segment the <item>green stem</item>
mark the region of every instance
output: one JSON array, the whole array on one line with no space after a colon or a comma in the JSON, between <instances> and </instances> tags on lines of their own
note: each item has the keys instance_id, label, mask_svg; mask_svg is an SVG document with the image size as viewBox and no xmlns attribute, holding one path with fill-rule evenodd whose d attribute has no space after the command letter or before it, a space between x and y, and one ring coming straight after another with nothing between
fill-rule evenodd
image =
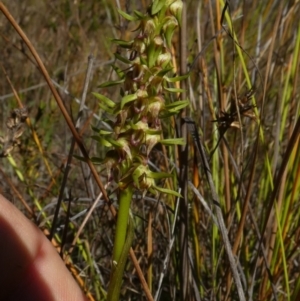
<instances>
[{"instance_id":1,"label":"green stem","mask_svg":"<svg viewBox=\"0 0 300 301\"><path fill-rule=\"evenodd\" d=\"M130 249L132 243L134 231L133 228L133 224L130 216L130 207L133 191L131 184L127 189L120 191L119 202L119 208L117 220L115 240L113 254L113 261L110 282L107 295L107 301L118 301L120 293L122 283L122 279L127 259L128 253ZM129 225L127 224L129 219Z\"/></svg>"},{"instance_id":2,"label":"green stem","mask_svg":"<svg viewBox=\"0 0 300 301\"><path fill-rule=\"evenodd\" d=\"M129 184L129 186L126 190L120 191L119 204L119 208L117 220L116 231L114 246L113 255L113 262L114 262L118 263L124 246L126 237L128 221L130 207L133 191L132 187Z\"/></svg>"},{"instance_id":3,"label":"green stem","mask_svg":"<svg viewBox=\"0 0 300 301\"><path fill-rule=\"evenodd\" d=\"M131 247L134 236L134 230L133 221L131 216L129 216L129 221L128 223L126 239L121 255L117 264L113 266L111 279L108 290L107 295L107 301L119 301L120 299L120 294L122 283L123 276L128 256L129 251Z\"/></svg>"}]
</instances>

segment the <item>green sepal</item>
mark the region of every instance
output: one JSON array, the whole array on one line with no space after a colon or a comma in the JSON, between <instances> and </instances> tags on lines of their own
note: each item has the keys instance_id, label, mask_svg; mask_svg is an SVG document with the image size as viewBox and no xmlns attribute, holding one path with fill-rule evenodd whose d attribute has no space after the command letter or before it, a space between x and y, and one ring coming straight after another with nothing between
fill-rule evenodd
<instances>
[{"instance_id":1,"label":"green sepal","mask_svg":"<svg viewBox=\"0 0 300 301\"><path fill-rule=\"evenodd\" d=\"M164 24L163 29L164 27L164 33L166 41L167 47L170 49L172 46L172 40L173 34L178 25L178 22L174 16L174 19L172 19L172 17L166 17L165 20L167 22L163 22Z\"/></svg>"},{"instance_id":2,"label":"green sepal","mask_svg":"<svg viewBox=\"0 0 300 301\"><path fill-rule=\"evenodd\" d=\"M165 139L158 141L162 144L165 145L184 145L186 144L183 138L176 138L172 139Z\"/></svg>"},{"instance_id":3,"label":"green sepal","mask_svg":"<svg viewBox=\"0 0 300 301\"><path fill-rule=\"evenodd\" d=\"M162 50L163 49L159 46L155 45L153 41L151 41L151 42L147 48L148 67L151 68L154 66L157 59Z\"/></svg>"},{"instance_id":4,"label":"green sepal","mask_svg":"<svg viewBox=\"0 0 300 301\"><path fill-rule=\"evenodd\" d=\"M172 39L174 32L176 28L176 26L175 26L172 28L169 27L165 32L166 43L169 49L170 48L171 50L172 44Z\"/></svg>"},{"instance_id":5,"label":"green sepal","mask_svg":"<svg viewBox=\"0 0 300 301\"><path fill-rule=\"evenodd\" d=\"M174 195L174 196L182 198L181 194L180 194L177 192L169 189L163 188L156 186L153 187L153 188L158 191L162 193L171 194L169 195Z\"/></svg>"},{"instance_id":6,"label":"green sepal","mask_svg":"<svg viewBox=\"0 0 300 301\"><path fill-rule=\"evenodd\" d=\"M123 109L124 105L128 103L136 100L137 98L137 97L136 93L132 94L129 94L124 96L121 101L121 105L120 108Z\"/></svg>"},{"instance_id":7,"label":"green sepal","mask_svg":"<svg viewBox=\"0 0 300 301\"><path fill-rule=\"evenodd\" d=\"M136 21L137 19L137 18L126 13L119 9L117 9L118 13L125 19L129 21Z\"/></svg>"}]
</instances>

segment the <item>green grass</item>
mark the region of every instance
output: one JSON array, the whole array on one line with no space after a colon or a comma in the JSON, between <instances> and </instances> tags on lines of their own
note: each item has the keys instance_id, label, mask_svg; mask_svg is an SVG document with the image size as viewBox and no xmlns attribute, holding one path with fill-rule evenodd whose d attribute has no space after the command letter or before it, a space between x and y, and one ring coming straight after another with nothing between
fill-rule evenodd
<instances>
[{"instance_id":1,"label":"green grass","mask_svg":"<svg viewBox=\"0 0 300 301\"><path fill-rule=\"evenodd\" d=\"M189 1L187 3L187 32L180 37L187 40L187 62L191 63L199 52L204 51L195 64L188 81L187 96L191 103L186 113L194 120L209 157L219 138L218 122L211 122L221 117L221 111L230 112L230 105L234 106L249 89L254 87L255 93L248 102L254 106L251 117L240 115L235 119L242 122L238 127L229 127L225 134L226 144L223 139L209 161L214 186L217 192L233 253L239 262L239 271L247 300L298 300L300 295L299 258L300 153L299 149L300 87L299 72L300 28L299 23L300 7L298 1L232 1L223 18L224 31L220 23L224 2ZM202 299L227 300L238 300L237 289L233 280L222 236L212 217L217 215L210 190L201 161L188 131L186 138L190 148L188 155L188 179L203 196L202 202L187 183L179 181L181 161L180 149L158 145L151 154L152 167L165 171L176 171L177 176L160 183L161 187L175 190L187 184L186 203L181 202L176 216L177 199L172 196L161 195L158 199L149 193L143 198L137 192L133 198L132 207L135 223L134 251L154 297L159 286L160 275L169 255L169 264L160 287L162 300L181 300L184 290L183 271L189 271L186 300L194 300L192 296L199 294ZM116 101L120 100L119 87L99 89L100 83L118 79L111 67L116 49L110 39L130 40L134 35L135 24L128 24L119 18L116 4L106 1L50 1L32 1L20 4L13 1L3 1L28 37L41 57L51 77L60 87L59 91L69 114L76 119L85 78L89 53L95 56L93 75L90 80L80 134L91 157L105 157L106 149L92 139L91 125L98 126L103 114L92 92L99 92ZM72 138L63 116L30 53L10 24L2 16L0 44L3 54L0 61L23 104L27 106L32 127L27 129L21 138L23 144L12 152L12 159L2 159L0 178L2 183L0 192L15 203L29 217L21 199L34 208L35 216L31 217L41 228L50 230ZM71 262L84 281L85 288L97 300L105 300L110 275L115 223L105 201L101 199L82 231L71 254ZM100 191L88 168L82 166L80 161L74 158L65 188L63 201L66 205L71 200L71 218L64 248L67 252L88 210ZM140 300L141 284L132 263L128 261L125 273L121 300ZM0 132L5 132L5 121L11 109L17 107L18 103L7 80L2 76L0 82L1 115ZM97 165L97 171L107 193L117 206L116 184L108 181L105 165ZM176 137L178 121L162 122L164 139ZM128 14L136 9L146 12L147 1L131 1ZM174 62L179 70L179 46L180 38L178 34L174 40ZM190 257L182 249L183 225L187 227L186 232ZM64 208L59 213L58 226L64 225L67 214ZM62 229L57 232L57 241L62 241ZM211 214L204 208L203 201L212 209ZM177 223L173 234L172 226ZM80 155L76 146L75 154Z\"/></svg>"}]
</instances>

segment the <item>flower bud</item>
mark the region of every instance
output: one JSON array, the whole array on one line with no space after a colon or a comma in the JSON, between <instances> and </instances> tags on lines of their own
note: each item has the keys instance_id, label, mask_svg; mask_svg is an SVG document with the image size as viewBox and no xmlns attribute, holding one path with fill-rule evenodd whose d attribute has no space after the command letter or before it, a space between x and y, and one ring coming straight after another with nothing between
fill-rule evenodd
<instances>
[{"instance_id":1,"label":"flower bud","mask_svg":"<svg viewBox=\"0 0 300 301\"><path fill-rule=\"evenodd\" d=\"M142 30L143 34L147 37L151 36L155 31L156 27L154 20L151 18L143 22L142 26Z\"/></svg>"},{"instance_id":2,"label":"flower bud","mask_svg":"<svg viewBox=\"0 0 300 301\"><path fill-rule=\"evenodd\" d=\"M175 17L171 16L166 18L163 27L163 31L166 39L167 45L170 49L171 47L171 42L174 31L178 25L178 22Z\"/></svg>"},{"instance_id":3,"label":"flower bud","mask_svg":"<svg viewBox=\"0 0 300 301\"><path fill-rule=\"evenodd\" d=\"M146 137L147 152L147 156L148 156L153 148L160 140L160 135L154 134L147 134Z\"/></svg>"},{"instance_id":4,"label":"flower bud","mask_svg":"<svg viewBox=\"0 0 300 301\"><path fill-rule=\"evenodd\" d=\"M181 23L182 12L183 4L181 0L176 0L178 1L173 2L170 6L169 8L170 12L173 16L175 16L179 23L180 25Z\"/></svg>"},{"instance_id":5,"label":"flower bud","mask_svg":"<svg viewBox=\"0 0 300 301\"><path fill-rule=\"evenodd\" d=\"M160 96L155 96L157 97L153 97L149 100L151 101L149 104L147 109L150 114L151 115L155 118L158 117L159 114L163 107L164 103L164 99Z\"/></svg>"},{"instance_id":6,"label":"flower bud","mask_svg":"<svg viewBox=\"0 0 300 301\"><path fill-rule=\"evenodd\" d=\"M159 46L163 45L163 38L162 40L161 36L155 36L153 40L154 43L157 47L161 47Z\"/></svg>"},{"instance_id":7,"label":"flower bud","mask_svg":"<svg viewBox=\"0 0 300 301\"><path fill-rule=\"evenodd\" d=\"M156 63L156 65L161 67L164 68L168 65L171 60L171 54L168 52L164 53L161 53L158 57Z\"/></svg>"},{"instance_id":8,"label":"flower bud","mask_svg":"<svg viewBox=\"0 0 300 301\"><path fill-rule=\"evenodd\" d=\"M117 141L120 146L119 148L123 150L128 156L131 161L132 157L132 156L130 148L128 144L128 141L124 138L119 138Z\"/></svg>"},{"instance_id":9,"label":"flower bud","mask_svg":"<svg viewBox=\"0 0 300 301\"><path fill-rule=\"evenodd\" d=\"M144 42L144 39L139 38L141 37L137 37L134 39L133 48L133 49L137 51L139 55L140 54L141 54L145 52L146 46Z\"/></svg>"},{"instance_id":10,"label":"flower bud","mask_svg":"<svg viewBox=\"0 0 300 301\"><path fill-rule=\"evenodd\" d=\"M148 94L146 90L140 89L136 92L137 99L144 99L148 97Z\"/></svg>"},{"instance_id":11,"label":"flower bud","mask_svg":"<svg viewBox=\"0 0 300 301\"><path fill-rule=\"evenodd\" d=\"M144 192L143 196L144 195L145 195L148 189L154 186L155 186L155 182L153 178L148 178L145 176L140 183L140 189L145 191Z\"/></svg>"}]
</instances>

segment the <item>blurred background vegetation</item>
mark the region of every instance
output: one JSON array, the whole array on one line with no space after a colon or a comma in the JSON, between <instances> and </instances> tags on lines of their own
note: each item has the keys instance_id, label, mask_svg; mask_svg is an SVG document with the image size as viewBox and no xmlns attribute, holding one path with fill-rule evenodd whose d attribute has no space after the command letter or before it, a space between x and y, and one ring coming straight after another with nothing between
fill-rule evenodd
<instances>
[{"instance_id":1,"label":"blurred background vegetation","mask_svg":"<svg viewBox=\"0 0 300 301\"><path fill-rule=\"evenodd\" d=\"M189 112L196 124L209 155L217 143L222 127L222 112L229 112L231 101L240 100L253 88L255 96L246 100L255 106L251 116L242 117L242 125L226 124L226 138L228 149L222 141L210 160L214 182L219 196L232 246L238 240L235 253L240 262L244 288L248 300L300 300L299 254L300 232L299 222L300 188L299 115L300 93L299 66L300 24L300 2L296 0L230 1L228 10L233 26L232 32L229 20L222 16L224 1L198 1L186 0L187 31L180 36L178 32L173 42L174 64L179 67L180 57L179 46L183 38L187 43L186 64L190 67L198 53L203 52L195 63L187 84L187 95L191 102ZM111 1L75 0L27 1L3 1L41 57L72 118L76 119L85 78L89 54L94 56L93 74L90 80L83 125L80 132L90 155L104 158L106 149L91 139L91 125L98 126L102 116L97 99L90 93L100 91L99 84L116 78L110 66L114 61L115 45L111 42L112 38L129 40L134 36L136 27L118 16L117 7L130 14L135 10L145 13L150 1ZM2 158L0 169L0 192L10 200L47 233L51 226L72 136L51 93L28 50L9 22L1 15L0 22L1 75L0 80L0 133L5 136L7 116L18 105L7 76L28 111L31 124L21 138L22 144L14 149L9 159ZM180 300L182 287L179 260L181 254L178 231L173 235L171 231L177 199L163 196L158 200L148 194L143 200L137 193L132 208L137 220L134 248L153 294L155 295L163 265L169 253L170 259L161 288L161 300ZM188 192L189 236L190 294L186 300L237 300L236 291L231 282L221 237L210 215L205 210L193 191ZM104 300L110 273L114 220L102 200L83 230L72 253L72 273L80 276L82 286L91 294L89 299ZM64 193L64 202L72 200L70 226L64 244L65 252L69 250L86 212L100 191L85 166L74 158ZM211 199L202 168L198 163L192 140L188 140L191 146L189 157L189 179L211 207ZM128 262L122 300L142 300L141 286L132 266ZM153 168L168 169L179 168L178 152L168 149L165 154L158 146L152 156ZM60 245L67 213L65 209L60 209L56 241ZM119 89L109 88L103 91L113 100L119 100ZM174 123L165 125L164 136L173 137ZM107 182L106 169L101 164L98 168L104 186ZM260 235L263 239L265 257L264 261L259 243ZM107 192L114 201L115 191L112 185ZM177 190L178 182L174 179L170 186ZM172 237L176 240L172 249L168 250ZM28 204L34 214L24 209L24 203ZM233 32L238 42L233 41ZM39 139L32 139L35 133Z\"/></svg>"}]
</instances>

